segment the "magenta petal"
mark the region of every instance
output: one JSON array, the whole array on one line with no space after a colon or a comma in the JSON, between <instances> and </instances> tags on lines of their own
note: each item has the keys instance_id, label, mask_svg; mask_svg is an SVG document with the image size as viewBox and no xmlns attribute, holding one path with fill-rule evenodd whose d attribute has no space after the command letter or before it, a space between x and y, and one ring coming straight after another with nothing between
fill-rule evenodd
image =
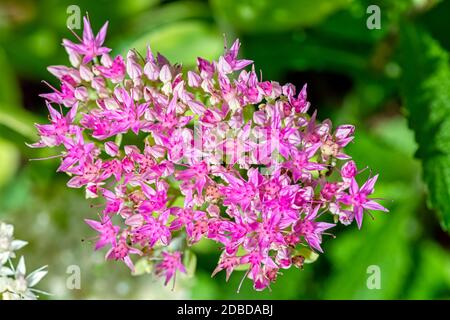
<instances>
[{"instance_id":1,"label":"magenta petal","mask_svg":"<svg viewBox=\"0 0 450 320\"><path fill-rule=\"evenodd\" d=\"M378 178L378 174L376 175L365 182L361 188L360 191L366 193L366 194L370 194L373 193L374 189L374 186Z\"/></svg>"},{"instance_id":2,"label":"magenta petal","mask_svg":"<svg viewBox=\"0 0 450 320\"><path fill-rule=\"evenodd\" d=\"M244 60L238 60L235 66L235 70L240 70L253 63L253 61L252 60L248 60L242 59Z\"/></svg>"},{"instance_id":3,"label":"magenta petal","mask_svg":"<svg viewBox=\"0 0 450 320\"><path fill-rule=\"evenodd\" d=\"M99 46L101 46L104 42L106 36L108 25L108 20L102 27L98 33L95 39L96 44Z\"/></svg>"},{"instance_id":4,"label":"magenta petal","mask_svg":"<svg viewBox=\"0 0 450 320\"><path fill-rule=\"evenodd\" d=\"M315 249L320 252L323 253L323 249L321 248L319 239L315 236L307 236L306 239L309 245L314 249Z\"/></svg>"},{"instance_id":5,"label":"magenta petal","mask_svg":"<svg viewBox=\"0 0 450 320\"><path fill-rule=\"evenodd\" d=\"M354 211L355 218L357 222L358 228L361 229L363 218L363 208L359 206L355 208Z\"/></svg>"},{"instance_id":6,"label":"magenta petal","mask_svg":"<svg viewBox=\"0 0 450 320\"><path fill-rule=\"evenodd\" d=\"M359 190L359 187L355 179L356 178L352 178L350 185L350 190L351 194L357 194Z\"/></svg>"},{"instance_id":7,"label":"magenta petal","mask_svg":"<svg viewBox=\"0 0 450 320\"><path fill-rule=\"evenodd\" d=\"M85 17L87 16L83 17L84 26L83 35L83 40L86 42L90 42L94 41L94 35L89 21L87 17Z\"/></svg>"},{"instance_id":8,"label":"magenta petal","mask_svg":"<svg viewBox=\"0 0 450 320\"><path fill-rule=\"evenodd\" d=\"M388 212L389 210L376 202L372 200L370 200L363 204L363 206L364 208L370 210L374 210Z\"/></svg>"},{"instance_id":9,"label":"magenta petal","mask_svg":"<svg viewBox=\"0 0 450 320\"><path fill-rule=\"evenodd\" d=\"M97 231L102 231L103 227L102 223L101 223L98 221L87 219L83 220L91 227Z\"/></svg>"},{"instance_id":10,"label":"magenta petal","mask_svg":"<svg viewBox=\"0 0 450 320\"><path fill-rule=\"evenodd\" d=\"M134 266L134 265L132 261L129 256L125 256L123 260L125 263L129 268L133 273L135 269Z\"/></svg>"}]
</instances>

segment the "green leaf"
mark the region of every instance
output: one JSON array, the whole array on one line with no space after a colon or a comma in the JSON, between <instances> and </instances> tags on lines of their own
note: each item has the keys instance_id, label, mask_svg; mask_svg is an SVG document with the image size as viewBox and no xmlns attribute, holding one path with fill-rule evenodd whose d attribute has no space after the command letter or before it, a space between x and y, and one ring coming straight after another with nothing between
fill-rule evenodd
<instances>
[{"instance_id":1,"label":"green leaf","mask_svg":"<svg viewBox=\"0 0 450 320\"><path fill-rule=\"evenodd\" d=\"M399 116L386 119L373 129L379 139L394 149L399 151L408 156L412 156L417 149L417 145L415 142L413 133L409 127L408 129L406 118Z\"/></svg>"},{"instance_id":2,"label":"green leaf","mask_svg":"<svg viewBox=\"0 0 450 320\"><path fill-rule=\"evenodd\" d=\"M2 73L0 77L0 124L32 140L36 140L37 136L33 125L35 121L34 116L29 112L25 110L21 107L22 101L21 103L20 90L13 71L10 67L9 62L4 51L0 47L0 69Z\"/></svg>"},{"instance_id":3,"label":"green leaf","mask_svg":"<svg viewBox=\"0 0 450 320\"><path fill-rule=\"evenodd\" d=\"M137 1L127 2L119 2L118 1L116 10L121 13L128 16L133 16L137 15L142 12L144 12L150 8L154 7L160 1L156 0L135 0Z\"/></svg>"},{"instance_id":4,"label":"green leaf","mask_svg":"<svg viewBox=\"0 0 450 320\"><path fill-rule=\"evenodd\" d=\"M378 212L374 213L375 221L370 220L369 215L365 216L362 229L358 231L354 225L352 229L336 235L336 239L325 245L325 257L331 259L332 270L330 277L324 282L321 299L398 299L402 293L402 289L406 283L409 270L413 267L411 259L411 242L417 231L417 223L411 215L416 209L421 200L416 196L417 191L413 186L403 183L377 184L377 191L381 190L381 194L391 194L394 201L389 207L390 212L386 214ZM371 289L366 285L370 275L369 269L372 265L380 269L380 289Z\"/></svg>"},{"instance_id":5,"label":"green leaf","mask_svg":"<svg viewBox=\"0 0 450 320\"><path fill-rule=\"evenodd\" d=\"M185 266L187 274L188 277L192 277L194 276L197 264L197 258L195 254L190 250L186 250L183 255L183 265Z\"/></svg>"},{"instance_id":6,"label":"green leaf","mask_svg":"<svg viewBox=\"0 0 450 320\"><path fill-rule=\"evenodd\" d=\"M19 87L12 69L10 68L9 63L5 54L2 48L0 48L0 69L2 73L0 79L0 103L16 105L20 105L21 103Z\"/></svg>"},{"instance_id":7,"label":"green leaf","mask_svg":"<svg viewBox=\"0 0 450 320\"><path fill-rule=\"evenodd\" d=\"M371 48L367 45L356 46L355 42L343 41L339 38L325 35L319 35L310 30L306 31L296 31L277 34L258 34L246 38L242 45L243 55L247 58L254 60L257 67L263 69L265 77L270 78L279 78L284 76L283 72L294 70L316 70L320 71L324 70L341 72L347 74L359 74L362 72L367 72L367 67L368 63L367 56L371 54ZM352 50L348 49L352 46ZM270 50L267 49L269 45Z\"/></svg>"},{"instance_id":8,"label":"green leaf","mask_svg":"<svg viewBox=\"0 0 450 320\"><path fill-rule=\"evenodd\" d=\"M255 111L255 110L254 106L250 105L243 108L243 114L244 122L248 122L248 121L253 119L253 115Z\"/></svg>"},{"instance_id":9,"label":"green leaf","mask_svg":"<svg viewBox=\"0 0 450 320\"><path fill-rule=\"evenodd\" d=\"M418 264L415 269L415 275L411 281L407 299L448 299L448 294L450 286L450 253L433 242L426 241L420 245L420 256L418 260Z\"/></svg>"},{"instance_id":10,"label":"green leaf","mask_svg":"<svg viewBox=\"0 0 450 320\"><path fill-rule=\"evenodd\" d=\"M381 121L370 130L370 134L361 129L357 131L355 141L347 151L357 163L368 166L375 172L380 172L380 177L372 198L388 198L380 203L389 209L390 213L372 212L373 220L366 214L360 231L354 224L344 229L336 227L333 232L336 236L335 240L324 241L323 246L325 253L316 265L320 265L321 261L328 260L331 267L330 275L324 279L320 289L320 298L331 299L400 299L404 293L404 288L408 283L408 277L414 265L413 257L414 241L421 232L421 225L414 215L422 202L421 193L423 189L423 184L417 182L420 169L418 161L413 159L411 154L411 137L405 124L393 118L390 122ZM379 266L381 274L381 289L368 289L367 282L370 275L370 266ZM387 142L393 137L381 135L379 131L394 129L397 134L395 143ZM410 146L404 150L398 147L399 143ZM367 172L360 175L366 177Z\"/></svg>"},{"instance_id":11,"label":"green leaf","mask_svg":"<svg viewBox=\"0 0 450 320\"><path fill-rule=\"evenodd\" d=\"M348 145L346 151L361 167L368 166L373 171L381 174L380 179L384 181L400 182L401 181L408 181L408 183L415 183L416 174L420 168L419 164L406 155L401 149L392 149L391 144L390 145L385 142L383 137L366 131L361 127L355 132L355 143ZM395 138L400 142L409 143L403 140L405 137L399 135ZM379 130L375 127L374 133ZM392 199L392 194L388 196ZM382 194L382 197L387 196Z\"/></svg>"},{"instance_id":12,"label":"green leaf","mask_svg":"<svg viewBox=\"0 0 450 320\"><path fill-rule=\"evenodd\" d=\"M237 266L232 270L236 271L246 271L250 268L250 264L248 263L246 264L241 264Z\"/></svg>"},{"instance_id":13,"label":"green leaf","mask_svg":"<svg viewBox=\"0 0 450 320\"><path fill-rule=\"evenodd\" d=\"M318 259L319 255L319 254L306 247L304 247L297 250L296 251L296 255L300 255L304 257L305 258L304 263L312 263L316 261Z\"/></svg>"},{"instance_id":14,"label":"green leaf","mask_svg":"<svg viewBox=\"0 0 450 320\"><path fill-rule=\"evenodd\" d=\"M4 105L0 103L0 124L16 132L29 139L32 143L37 139L36 131L34 127L34 123L39 122L33 114L25 110L20 107L13 107Z\"/></svg>"},{"instance_id":15,"label":"green leaf","mask_svg":"<svg viewBox=\"0 0 450 320\"><path fill-rule=\"evenodd\" d=\"M414 130L417 143L419 147L416 156L422 160L423 176L428 188L428 200L429 206L437 211L440 217L442 227L448 231L450 224L450 89L450 70L448 53L429 35L421 29L406 24L401 31L400 52L401 64L403 72L401 86L402 96L407 110L410 127Z\"/></svg>"},{"instance_id":16,"label":"green leaf","mask_svg":"<svg viewBox=\"0 0 450 320\"><path fill-rule=\"evenodd\" d=\"M144 257L140 259L135 263L135 269L133 273L132 274L133 276L137 276L151 273L153 269L153 263L146 257Z\"/></svg>"},{"instance_id":17,"label":"green leaf","mask_svg":"<svg viewBox=\"0 0 450 320\"><path fill-rule=\"evenodd\" d=\"M15 145L8 141L0 138L0 188L11 179L15 174L19 166L20 155L19 151Z\"/></svg>"},{"instance_id":18,"label":"green leaf","mask_svg":"<svg viewBox=\"0 0 450 320\"><path fill-rule=\"evenodd\" d=\"M143 12L132 19L131 24L131 33L140 35L165 25L172 24L179 21L186 20L202 19L203 20L211 19L211 13L208 4L197 1L187 0L189 1L184 1L168 3L162 6L155 7L150 10Z\"/></svg>"},{"instance_id":19,"label":"green leaf","mask_svg":"<svg viewBox=\"0 0 450 320\"><path fill-rule=\"evenodd\" d=\"M332 1L326 0L318 0L314 1L302 0L286 0L282 1L270 0L213 0L212 5L215 13L220 19L225 21L242 31L258 32L287 30L297 26L312 26L324 20L327 16L341 8L346 6L351 2L348 0L336 0Z\"/></svg>"},{"instance_id":20,"label":"green leaf","mask_svg":"<svg viewBox=\"0 0 450 320\"><path fill-rule=\"evenodd\" d=\"M189 66L195 66L197 57L201 56L207 59L215 59L223 52L223 40L218 30L210 24L200 21L181 21L162 26L146 34L133 42L129 47L137 49L141 54L145 54L147 45L151 45L152 50L155 55L158 51L173 63L182 63Z\"/></svg>"}]
</instances>

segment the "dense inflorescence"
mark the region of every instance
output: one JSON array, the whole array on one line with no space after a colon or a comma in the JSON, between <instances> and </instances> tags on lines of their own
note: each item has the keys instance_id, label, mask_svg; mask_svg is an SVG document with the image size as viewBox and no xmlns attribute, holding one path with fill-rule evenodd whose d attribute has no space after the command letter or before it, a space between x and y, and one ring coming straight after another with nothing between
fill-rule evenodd
<instances>
[{"instance_id":1,"label":"dense inflorescence","mask_svg":"<svg viewBox=\"0 0 450 320\"><path fill-rule=\"evenodd\" d=\"M240 44L237 39L216 62L198 58L196 71L183 72L181 65L174 65L161 55L153 56L149 46L145 57L131 49L125 58L119 55L114 58L109 55L110 49L103 46L107 27L106 23L97 35L93 34L89 21L85 17L83 37L78 44L64 39L63 44L70 58L71 66L51 66L48 70L59 79L61 87L41 96L46 99L51 124L36 125L41 139L33 147L62 147L60 171L72 176L67 185L73 188L85 188L87 198L98 198L103 205L99 220L85 220L99 234L95 249L108 246L107 259L123 260L133 271L134 266L130 255L140 255L152 260L159 259L155 273L166 278L166 284L178 271L187 272L182 263L182 251L203 239L210 239L219 244L222 252L213 274L225 269L227 280L235 268L246 271L244 275L253 281L255 289L262 290L275 281L281 269L303 266L306 250L321 252L322 236L337 223L348 225L355 220L360 228L365 210L388 210L368 197L373 193L377 175L371 177L360 187L354 178L361 172L343 149L353 138L354 126L342 125L333 129L329 119L318 123L315 112L309 115L310 104L307 100L306 84L297 94L294 85L260 79L251 61L237 58Z\"/></svg>"}]
</instances>

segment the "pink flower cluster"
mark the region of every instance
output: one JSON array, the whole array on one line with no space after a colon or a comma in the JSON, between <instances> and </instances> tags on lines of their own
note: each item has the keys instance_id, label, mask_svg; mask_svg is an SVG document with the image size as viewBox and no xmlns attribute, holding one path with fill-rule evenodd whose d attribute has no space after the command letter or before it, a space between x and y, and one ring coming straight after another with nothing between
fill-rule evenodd
<instances>
[{"instance_id":1,"label":"pink flower cluster","mask_svg":"<svg viewBox=\"0 0 450 320\"><path fill-rule=\"evenodd\" d=\"M105 258L124 261L130 268L134 268L130 254L163 260L155 267L157 275L166 276L166 283L179 271L186 272L182 262L182 251L202 239L209 239L219 244L222 252L213 274L225 269L227 280L235 269L246 270L244 277L251 279L256 290L262 290L275 281L282 268L301 267L305 258L298 251L304 248L321 253L322 236L337 223L348 225L355 221L360 228L366 210L388 210L368 197L373 193L377 175L370 178L360 187L355 179L360 172L343 149L353 138L354 126L342 125L333 129L329 120L318 123L315 112L310 116L305 85L298 94L292 84L283 85L259 78L251 61L237 58L240 45L238 39L216 62L198 58L196 71L183 72L180 65L172 64L159 53L155 58L149 47L145 58L132 49L126 57L109 55L110 49L103 46L107 27L106 23L97 35L93 34L89 21L85 17L83 37L77 44L65 39L63 44L70 58L71 66L54 66L47 68L60 81L60 88L53 88L51 93L43 94L50 114L50 124L36 125L41 139L33 147L62 147L60 170L71 176L67 186L74 188L85 188L87 198L99 198L103 204L100 220L85 220L99 234L95 249L109 247ZM173 239L182 239L185 246L173 249ZM60 105L58 112L53 105ZM251 64L251 70L243 69ZM64 115L61 105L67 109Z\"/></svg>"}]
</instances>

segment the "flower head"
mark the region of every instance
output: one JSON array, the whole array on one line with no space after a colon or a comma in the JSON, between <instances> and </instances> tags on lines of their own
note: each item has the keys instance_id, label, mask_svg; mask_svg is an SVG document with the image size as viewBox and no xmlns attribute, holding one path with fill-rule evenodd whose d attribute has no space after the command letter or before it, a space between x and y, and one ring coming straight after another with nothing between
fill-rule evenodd
<instances>
[{"instance_id":1,"label":"flower head","mask_svg":"<svg viewBox=\"0 0 450 320\"><path fill-rule=\"evenodd\" d=\"M225 269L227 280L237 268L245 270L243 279L251 279L255 290L263 290L276 281L281 269L303 267L304 257L298 254L299 248L322 253L323 238L335 221L347 226L355 219L361 228L363 210L387 210L370 198L378 176L372 177L360 189L355 179L361 173L344 149L353 139L354 125L333 126L331 120L319 121L308 100L306 83L298 93L295 86L261 78L250 60L238 58L241 44L238 39L215 62L198 57L196 70L185 70L178 64L173 64L160 54L154 56L149 46L144 58L135 49L112 59L103 43L105 39L107 23L95 37L88 19L84 18L83 39L77 44L64 40L71 66L53 66L48 69L61 83L61 88L44 95L50 115L50 124L37 125L40 141L32 147L61 147L59 170L70 175L69 187L85 189L87 198L103 200L98 220L85 220L98 234L95 249L108 248L106 259L123 261L133 271L133 255L141 255L149 261L162 260L154 268L156 275L165 277L166 285L178 271L187 272L181 261L184 249L206 239L214 241L222 253L213 275ZM0 246L9 257L14 248L7 236ZM52 105L61 104L70 109L66 112L58 111Z\"/></svg>"},{"instance_id":2,"label":"flower head","mask_svg":"<svg viewBox=\"0 0 450 320\"><path fill-rule=\"evenodd\" d=\"M294 227L294 231L296 232L298 236L304 237L307 243L313 248L320 252L324 252L323 251L320 245L322 241L322 236L323 232L335 226L335 224L328 223L324 222L320 222L314 221L321 206L317 206L309 212L304 219L300 219Z\"/></svg>"},{"instance_id":3,"label":"flower head","mask_svg":"<svg viewBox=\"0 0 450 320\"><path fill-rule=\"evenodd\" d=\"M156 275L161 276L166 278L164 282L166 286L170 280L176 276L176 272L179 271L185 273L187 272L184 266L181 261L181 253L176 251L171 253L169 252L162 252L162 261L155 266L156 271Z\"/></svg>"},{"instance_id":4,"label":"flower head","mask_svg":"<svg viewBox=\"0 0 450 320\"><path fill-rule=\"evenodd\" d=\"M111 49L102 46L106 36L108 25L108 21L104 24L96 36L94 36L88 16L83 18L84 27L83 34L83 38L79 40L81 43L77 44L65 39L62 44L67 48L80 55L84 56L82 62L85 64L89 62L94 58L101 55L105 54L111 51Z\"/></svg>"},{"instance_id":5,"label":"flower head","mask_svg":"<svg viewBox=\"0 0 450 320\"><path fill-rule=\"evenodd\" d=\"M111 248L107 253L106 256L107 259L117 260L121 260L129 267L131 271L134 271L134 265L129 255L134 254L142 255L141 251L135 248L129 246L126 241L127 237L126 234L122 234L117 241L115 238Z\"/></svg>"},{"instance_id":6,"label":"flower head","mask_svg":"<svg viewBox=\"0 0 450 320\"><path fill-rule=\"evenodd\" d=\"M353 213L358 225L358 228L361 228L363 217L363 213L364 209L369 210L374 210L388 212L389 210L376 202L368 198L374 191L374 186L379 175L375 175L375 176L367 180L360 188L356 181L353 177L350 186L350 193L345 195L341 196L339 201L347 205L351 205L353 208Z\"/></svg>"}]
</instances>

